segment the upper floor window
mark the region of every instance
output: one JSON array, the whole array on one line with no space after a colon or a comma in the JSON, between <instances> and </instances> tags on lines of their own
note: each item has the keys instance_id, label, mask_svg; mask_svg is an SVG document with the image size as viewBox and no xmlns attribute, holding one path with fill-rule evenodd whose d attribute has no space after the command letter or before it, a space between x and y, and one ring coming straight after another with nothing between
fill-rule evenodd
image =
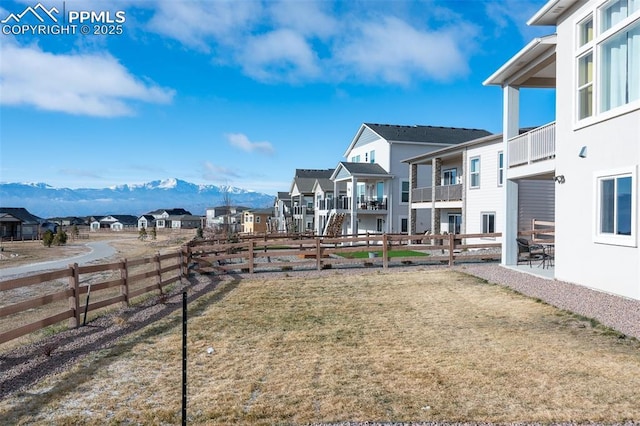
<instances>
[{"instance_id":1,"label":"upper floor window","mask_svg":"<svg viewBox=\"0 0 640 426\"><path fill-rule=\"evenodd\" d=\"M474 158L471 158L470 163L470 171L469 175L470 179L470 188L476 188L480 187L480 160L479 156Z\"/></svg>"},{"instance_id":2,"label":"upper floor window","mask_svg":"<svg viewBox=\"0 0 640 426\"><path fill-rule=\"evenodd\" d=\"M360 162L360 157L361 159L360 155L357 155L352 157L351 162L358 163Z\"/></svg>"},{"instance_id":3,"label":"upper floor window","mask_svg":"<svg viewBox=\"0 0 640 426\"><path fill-rule=\"evenodd\" d=\"M450 169L447 169L443 171L442 180L442 185L455 185L457 182L457 170L454 168Z\"/></svg>"},{"instance_id":4,"label":"upper floor window","mask_svg":"<svg viewBox=\"0 0 640 426\"><path fill-rule=\"evenodd\" d=\"M375 163L375 150L371 150L373 151L370 151L369 160L370 163Z\"/></svg>"},{"instance_id":5,"label":"upper floor window","mask_svg":"<svg viewBox=\"0 0 640 426\"><path fill-rule=\"evenodd\" d=\"M409 201L409 197L410 185L409 181L402 181L401 184L401 202L406 203L410 202Z\"/></svg>"},{"instance_id":6,"label":"upper floor window","mask_svg":"<svg viewBox=\"0 0 640 426\"><path fill-rule=\"evenodd\" d=\"M498 152L498 186L502 186L503 185L504 175L504 156L502 151Z\"/></svg>"},{"instance_id":7,"label":"upper floor window","mask_svg":"<svg viewBox=\"0 0 640 426\"><path fill-rule=\"evenodd\" d=\"M579 121L640 100L640 0L613 0L600 3L588 16L577 24L576 79L576 114Z\"/></svg>"}]
</instances>

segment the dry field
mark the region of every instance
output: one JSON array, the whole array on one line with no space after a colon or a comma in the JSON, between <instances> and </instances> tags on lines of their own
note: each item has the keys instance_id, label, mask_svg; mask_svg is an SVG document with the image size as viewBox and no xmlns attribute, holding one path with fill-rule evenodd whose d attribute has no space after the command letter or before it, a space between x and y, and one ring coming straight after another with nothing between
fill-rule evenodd
<instances>
[{"instance_id":1,"label":"dry field","mask_svg":"<svg viewBox=\"0 0 640 426\"><path fill-rule=\"evenodd\" d=\"M136 258L155 254L159 252L164 253L170 250L177 249L195 236L195 230L184 230L182 231L174 231L158 232L156 241L148 238L144 241L139 241L137 232L101 232L84 234L89 238L74 239L70 236L66 245L60 246L45 247L41 241L21 241L13 242L3 241L0 256L0 269L65 258L88 252L87 242L103 240L108 241L117 251L117 258Z\"/></svg>"},{"instance_id":2,"label":"dry field","mask_svg":"<svg viewBox=\"0 0 640 426\"><path fill-rule=\"evenodd\" d=\"M640 343L584 319L459 272L416 269L410 272L349 272L327 271L312 279L293 276L248 279L228 277L213 290L189 304L189 423L213 425L242 424L301 424L351 421L564 422L617 423L640 420ZM0 418L10 424L180 424L181 400L181 317L178 311L121 340L113 348L96 351L70 370L47 378L28 389L0 401ZM116 317L122 326L126 327L126 317Z\"/></svg>"}]
</instances>

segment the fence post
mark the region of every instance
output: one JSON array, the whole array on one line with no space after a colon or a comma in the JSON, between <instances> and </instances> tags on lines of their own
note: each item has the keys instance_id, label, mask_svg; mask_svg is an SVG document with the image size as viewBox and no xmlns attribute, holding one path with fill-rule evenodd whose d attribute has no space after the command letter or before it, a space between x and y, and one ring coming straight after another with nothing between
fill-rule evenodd
<instances>
[{"instance_id":1,"label":"fence post","mask_svg":"<svg viewBox=\"0 0 640 426\"><path fill-rule=\"evenodd\" d=\"M74 316L69 319L69 328L77 328L80 323L80 303L79 284L78 263L69 264L69 268L71 271L71 275L69 278L69 288L72 292L71 296L69 296L69 308L74 311Z\"/></svg>"},{"instance_id":2,"label":"fence post","mask_svg":"<svg viewBox=\"0 0 640 426\"><path fill-rule=\"evenodd\" d=\"M248 244L249 246L249 252L248 256L249 264L249 273L253 275L254 269L254 241L250 240Z\"/></svg>"},{"instance_id":3,"label":"fence post","mask_svg":"<svg viewBox=\"0 0 640 426\"><path fill-rule=\"evenodd\" d=\"M161 296L163 292L162 287L161 265L160 254L159 252L158 252L154 257L155 268L157 285Z\"/></svg>"},{"instance_id":4,"label":"fence post","mask_svg":"<svg viewBox=\"0 0 640 426\"><path fill-rule=\"evenodd\" d=\"M121 260L120 267L121 278L122 282L121 289L121 294L125 297L123 302L128 308L129 304L129 300L128 277L128 271L127 258Z\"/></svg>"},{"instance_id":5,"label":"fence post","mask_svg":"<svg viewBox=\"0 0 640 426\"><path fill-rule=\"evenodd\" d=\"M316 257L317 269L319 272L322 268L321 262L322 254L322 250L320 240L320 238L316 238Z\"/></svg>"},{"instance_id":6,"label":"fence post","mask_svg":"<svg viewBox=\"0 0 640 426\"><path fill-rule=\"evenodd\" d=\"M449 242L449 267L454 266L454 251L455 233L450 233L452 234L448 234Z\"/></svg>"},{"instance_id":7,"label":"fence post","mask_svg":"<svg viewBox=\"0 0 640 426\"><path fill-rule=\"evenodd\" d=\"M385 232L385 234L383 234L383 269L388 269L388 236Z\"/></svg>"}]
</instances>

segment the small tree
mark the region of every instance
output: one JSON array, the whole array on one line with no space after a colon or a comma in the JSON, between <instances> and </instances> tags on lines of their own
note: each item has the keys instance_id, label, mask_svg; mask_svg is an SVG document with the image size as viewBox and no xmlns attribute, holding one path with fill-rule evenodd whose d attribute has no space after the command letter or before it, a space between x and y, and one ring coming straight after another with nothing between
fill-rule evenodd
<instances>
[{"instance_id":1,"label":"small tree","mask_svg":"<svg viewBox=\"0 0 640 426\"><path fill-rule=\"evenodd\" d=\"M46 230L48 231L45 231L42 237L42 241L44 246L47 247L51 247L52 244L54 239L54 235L52 231L50 230Z\"/></svg>"},{"instance_id":2,"label":"small tree","mask_svg":"<svg viewBox=\"0 0 640 426\"><path fill-rule=\"evenodd\" d=\"M197 235L196 233L197 238L202 239L204 236L204 232L201 226L200 225L197 229Z\"/></svg>"},{"instance_id":3,"label":"small tree","mask_svg":"<svg viewBox=\"0 0 640 426\"><path fill-rule=\"evenodd\" d=\"M74 225L72 229L72 237L73 239L77 239L79 236L79 229L77 225Z\"/></svg>"},{"instance_id":4,"label":"small tree","mask_svg":"<svg viewBox=\"0 0 640 426\"><path fill-rule=\"evenodd\" d=\"M53 239L53 243L57 246L65 245L68 239L68 236L66 232L60 229L59 229L57 233L54 235Z\"/></svg>"},{"instance_id":5,"label":"small tree","mask_svg":"<svg viewBox=\"0 0 640 426\"><path fill-rule=\"evenodd\" d=\"M152 240L156 240L157 236L157 230L155 225L154 225L151 230L151 236Z\"/></svg>"},{"instance_id":6,"label":"small tree","mask_svg":"<svg viewBox=\"0 0 640 426\"><path fill-rule=\"evenodd\" d=\"M139 231L138 239L142 241L146 240L148 236L147 232L145 227L144 226L140 228Z\"/></svg>"}]
</instances>

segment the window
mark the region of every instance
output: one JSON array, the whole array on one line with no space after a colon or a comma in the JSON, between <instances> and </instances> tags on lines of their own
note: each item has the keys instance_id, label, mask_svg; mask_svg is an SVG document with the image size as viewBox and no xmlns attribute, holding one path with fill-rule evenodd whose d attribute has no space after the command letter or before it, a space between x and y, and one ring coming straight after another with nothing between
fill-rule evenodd
<instances>
[{"instance_id":1,"label":"window","mask_svg":"<svg viewBox=\"0 0 640 426\"><path fill-rule=\"evenodd\" d=\"M501 151L499 152L498 153L498 186L502 186L504 181L504 156L502 151Z\"/></svg>"},{"instance_id":2,"label":"window","mask_svg":"<svg viewBox=\"0 0 640 426\"><path fill-rule=\"evenodd\" d=\"M358 163L360 162L360 155L356 155L358 156L353 156L351 160L351 162Z\"/></svg>"},{"instance_id":3,"label":"window","mask_svg":"<svg viewBox=\"0 0 640 426\"><path fill-rule=\"evenodd\" d=\"M383 232L383 223L384 223L383 219L379 218L377 218L376 227L377 232Z\"/></svg>"},{"instance_id":4,"label":"window","mask_svg":"<svg viewBox=\"0 0 640 426\"><path fill-rule=\"evenodd\" d=\"M595 7L589 15L577 24L576 38L576 114L578 121L595 116L629 104L640 101L640 0L613 0L606 2L601 2L599 7Z\"/></svg>"},{"instance_id":5,"label":"window","mask_svg":"<svg viewBox=\"0 0 640 426\"><path fill-rule=\"evenodd\" d=\"M475 157L470 160L470 188L480 188L480 157Z\"/></svg>"},{"instance_id":6,"label":"window","mask_svg":"<svg viewBox=\"0 0 640 426\"><path fill-rule=\"evenodd\" d=\"M255 223L259 223L261 222L261 218L260 216L256 216L255 221Z\"/></svg>"},{"instance_id":7,"label":"window","mask_svg":"<svg viewBox=\"0 0 640 426\"><path fill-rule=\"evenodd\" d=\"M578 118L581 119L589 117L593 114L593 56L591 52L578 59Z\"/></svg>"},{"instance_id":8,"label":"window","mask_svg":"<svg viewBox=\"0 0 640 426\"><path fill-rule=\"evenodd\" d=\"M371 150L373 151L370 151L369 160L370 163L375 163L375 150Z\"/></svg>"},{"instance_id":9,"label":"window","mask_svg":"<svg viewBox=\"0 0 640 426\"><path fill-rule=\"evenodd\" d=\"M450 169L447 169L443 171L442 181L441 185L453 185L457 183L456 180L457 170L454 168Z\"/></svg>"},{"instance_id":10,"label":"window","mask_svg":"<svg viewBox=\"0 0 640 426\"><path fill-rule=\"evenodd\" d=\"M606 111L640 99L640 23L627 31L623 31L603 43L600 51L601 61L601 111Z\"/></svg>"},{"instance_id":11,"label":"window","mask_svg":"<svg viewBox=\"0 0 640 426\"><path fill-rule=\"evenodd\" d=\"M408 231L408 219L406 218L401 218L401 223L400 229L401 227L401 233L407 233Z\"/></svg>"},{"instance_id":12,"label":"window","mask_svg":"<svg viewBox=\"0 0 640 426\"><path fill-rule=\"evenodd\" d=\"M635 219L635 191L634 172L597 176L596 181L597 202L596 213L596 242L635 246L635 228L634 223Z\"/></svg>"},{"instance_id":13,"label":"window","mask_svg":"<svg viewBox=\"0 0 640 426\"><path fill-rule=\"evenodd\" d=\"M481 214L482 216L482 233L495 233L495 212L485 212Z\"/></svg>"},{"instance_id":14,"label":"window","mask_svg":"<svg viewBox=\"0 0 640 426\"><path fill-rule=\"evenodd\" d=\"M402 181L401 184L401 202L406 203L410 202L409 201L409 189L410 191L409 181Z\"/></svg>"}]
</instances>

